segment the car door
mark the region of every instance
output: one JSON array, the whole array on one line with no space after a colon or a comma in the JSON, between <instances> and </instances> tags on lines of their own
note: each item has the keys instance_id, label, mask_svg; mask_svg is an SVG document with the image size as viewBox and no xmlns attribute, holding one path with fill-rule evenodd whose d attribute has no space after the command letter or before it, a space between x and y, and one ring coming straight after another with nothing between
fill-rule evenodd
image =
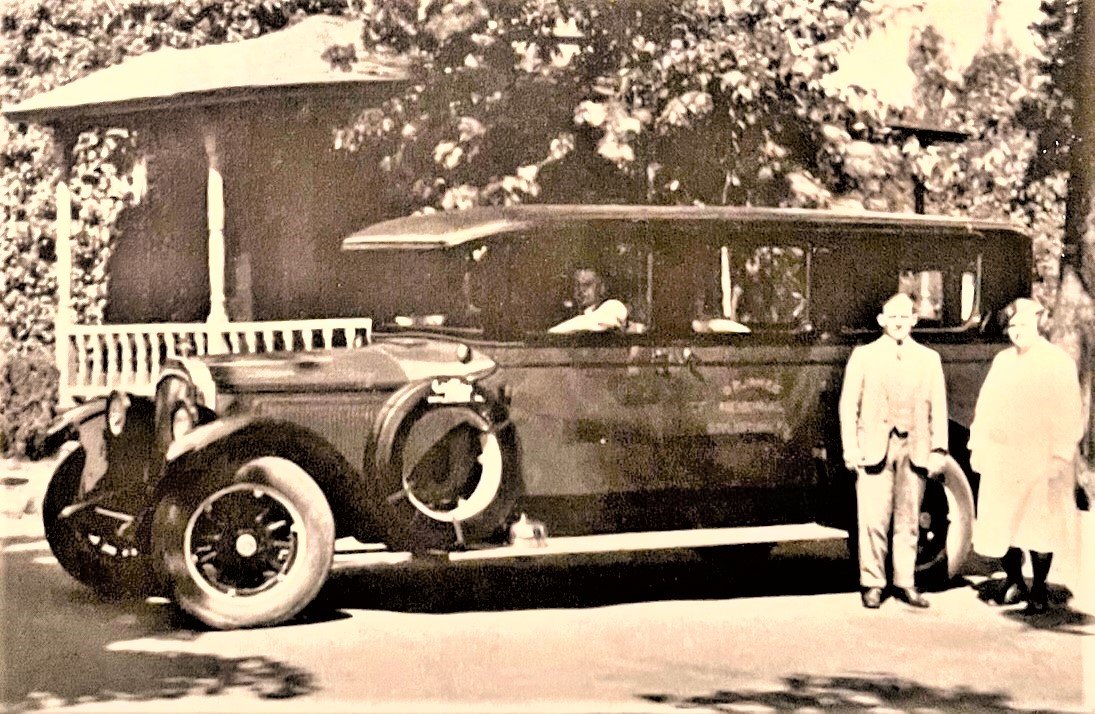
<instances>
[{"instance_id":1,"label":"car door","mask_svg":"<svg viewBox=\"0 0 1095 714\"><path fill-rule=\"evenodd\" d=\"M679 493L673 497L688 504L694 526L725 526L804 522L810 520L809 505L822 446L822 394L833 377L833 351L814 345L809 320L809 243L789 232L766 233L749 224L719 224L718 230L699 222L669 226L656 243L655 299L658 328L664 331L665 373L672 399L668 406L676 412L674 433L662 441L659 459Z\"/></svg>"},{"instance_id":2,"label":"car door","mask_svg":"<svg viewBox=\"0 0 1095 714\"><path fill-rule=\"evenodd\" d=\"M658 347L650 341L650 278L653 260L646 221L613 221L545 225L507 242L497 267L505 273L505 299L492 299L492 310L502 310L506 315L486 315L487 321L501 326L506 339L488 348L510 400L510 413L521 439L523 470L527 496L520 507L547 524L554 535L646 530L653 527L648 520L647 495L666 487L668 474L657 465L662 442L677 429L678 410L664 408L671 399L669 382L659 371ZM550 330L580 311L571 288L575 271L591 264L607 275L608 297L626 303L629 315L626 329L555 334Z\"/></svg>"}]
</instances>

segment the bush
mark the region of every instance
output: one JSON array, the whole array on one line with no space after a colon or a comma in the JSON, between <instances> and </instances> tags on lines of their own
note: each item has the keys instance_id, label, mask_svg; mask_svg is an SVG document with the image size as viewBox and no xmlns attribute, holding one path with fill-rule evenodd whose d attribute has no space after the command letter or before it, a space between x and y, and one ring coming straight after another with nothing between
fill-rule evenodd
<instances>
[{"instance_id":1,"label":"bush","mask_svg":"<svg viewBox=\"0 0 1095 714\"><path fill-rule=\"evenodd\" d=\"M45 348L36 348L23 352L12 350L2 357L0 365L0 448L5 455L32 456L40 451L48 428L55 416L58 397L59 374L55 366L53 353Z\"/></svg>"}]
</instances>

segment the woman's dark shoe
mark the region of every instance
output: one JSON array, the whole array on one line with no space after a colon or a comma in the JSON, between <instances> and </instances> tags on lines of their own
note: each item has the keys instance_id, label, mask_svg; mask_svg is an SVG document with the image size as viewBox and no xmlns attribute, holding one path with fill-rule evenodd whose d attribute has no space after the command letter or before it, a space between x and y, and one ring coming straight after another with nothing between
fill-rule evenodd
<instances>
[{"instance_id":1,"label":"woman's dark shoe","mask_svg":"<svg viewBox=\"0 0 1095 714\"><path fill-rule=\"evenodd\" d=\"M1009 583L1001 593L998 600L999 604L1005 606L1014 605L1029 599L1029 593L1025 583Z\"/></svg>"},{"instance_id":2,"label":"woman's dark shoe","mask_svg":"<svg viewBox=\"0 0 1095 714\"><path fill-rule=\"evenodd\" d=\"M1028 604L1024 611L1025 614L1043 614L1049 609L1048 592L1044 589L1032 589L1029 594Z\"/></svg>"}]
</instances>

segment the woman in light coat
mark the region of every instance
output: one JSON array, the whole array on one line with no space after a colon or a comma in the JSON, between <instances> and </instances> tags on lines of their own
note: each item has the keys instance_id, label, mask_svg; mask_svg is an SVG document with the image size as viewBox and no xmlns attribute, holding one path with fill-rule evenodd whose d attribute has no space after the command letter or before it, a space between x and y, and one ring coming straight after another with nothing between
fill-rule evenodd
<instances>
[{"instance_id":1,"label":"woman in light coat","mask_svg":"<svg viewBox=\"0 0 1095 714\"><path fill-rule=\"evenodd\" d=\"M971 467L981 475L977 520L974 530L974 549L982 555L1001 558L1007 578L1000 602L1006 605L1028 600L1028 612L1042 612L1048 607L1047 578L1054 554L1065 546L1074 514L1074 459L1083 430L1081 399L1076 366L1068 354L1042 337L1038 330L1043 307L1034 300L1020 299L1007 306L1008 335L1013 345L996 356L980 392L970 433ZM1032 586L1028 592L1022 574L1022 548L1030 551L1033 574Z\"/></svg>"}]
</instances>

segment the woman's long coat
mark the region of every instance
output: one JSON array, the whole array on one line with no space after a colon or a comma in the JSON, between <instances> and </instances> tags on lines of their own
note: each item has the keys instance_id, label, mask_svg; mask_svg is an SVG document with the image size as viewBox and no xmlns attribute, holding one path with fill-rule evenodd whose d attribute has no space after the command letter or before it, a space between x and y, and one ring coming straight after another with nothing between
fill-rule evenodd
<instances>
[{"instance_id":1,"label":"woman's long coat","mask_svg":"<svg viewBox=\"0 0 1095 714\"><path fill-rule=\"evenodd\" d=\"M1056 552L1067 546L1075 507L1073 499L1074 473L1054 466L1054 455L1072 465L1083 430L1081 398L1075 363L1064 351L1041 338L1023 354L1012 346L996 356L980 392L970 433L971 467L981 475L977 519L974 530L974 546L978 553L992 557L1002 556L1010 546L1042 552Z\"/></svg>"}]
</instances>

